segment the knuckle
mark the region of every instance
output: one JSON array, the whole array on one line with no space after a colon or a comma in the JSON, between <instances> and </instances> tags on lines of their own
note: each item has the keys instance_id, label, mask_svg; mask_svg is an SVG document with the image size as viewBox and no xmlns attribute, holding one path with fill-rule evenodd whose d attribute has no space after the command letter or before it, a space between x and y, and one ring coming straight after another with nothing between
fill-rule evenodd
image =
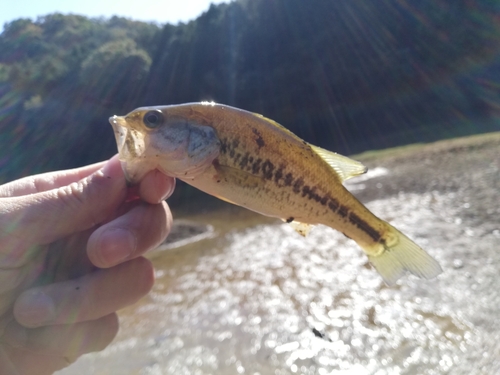
<instances>
[{"instance_id":1,"label":"knuckle","mask_svg":"<svg viewBox=\"0 0 500 375\"><path fill-rule=\"evenodd\" d=\"M62 202L71 208L78 208L85 204L86 199L85 186L86 184L82 181L74 182L70 184L57 189L57 198Z\"/></svg>"},{"instance_id":2,"label":"knuckle","mask_svg":"<svg viewBox=\"0 0 500 375\"><path fill-rule=\"evenodd\" d=\"M90 227L99 224L100 218L96 217L94 210L88 210L84 208L88 205L90 198L93 194L93 185L88 182L90 181L86 178L62 187L56 190L57 199L72 212L78 213L80 215L87 215L86 222L88 222Z\"/></svg>"},{"instance_id":3,"label":"knuckle","mask_svg":"<svg viewBox=\"0 0 500 375\"><path fill-rule=\"evenodd\" d=\"M33 256L37 251L32 239L37 236L42 226L39 224L41 216L32 208L28 206L26 202L22 202L17 198L9 198L0 202L0 261L4 269L16 268L25 265Z\"/></svg>"}]
</instances>

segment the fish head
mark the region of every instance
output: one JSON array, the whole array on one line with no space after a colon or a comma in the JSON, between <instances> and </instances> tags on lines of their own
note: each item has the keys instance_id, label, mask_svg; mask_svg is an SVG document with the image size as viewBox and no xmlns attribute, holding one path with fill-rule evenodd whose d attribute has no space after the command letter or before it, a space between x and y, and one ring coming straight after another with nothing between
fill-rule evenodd
<instances>
[{"instance_id":1,"label":"fish head","mask_svg":"<svg viewBox=\"0 0 500 375\"><path fill-rule=\"evenodd\" d=\"M170 176L185 179L193 179L209 167L220 152L221 143L214 128L210 126L205 117L193 116L189 109L182 106L159 106L157 107L141 107L124 116L112 116L109 120L113 128L117 144L119 156L127 180L133 184L138 182L151 170L157 169Z\"/></svg>"}]
</instances>

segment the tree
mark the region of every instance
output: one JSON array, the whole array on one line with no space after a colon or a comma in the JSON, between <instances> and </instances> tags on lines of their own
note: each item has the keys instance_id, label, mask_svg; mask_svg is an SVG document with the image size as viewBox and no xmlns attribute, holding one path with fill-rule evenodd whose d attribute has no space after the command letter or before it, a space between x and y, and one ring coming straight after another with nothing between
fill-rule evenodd
<instances>
[{"instance_id":1,"label":"tree","mask_svg":"<svg viewBox=\"0 0 500 375\"><path fill-rule=\"evenodd\" d=\"M103 45L92 53L82 62L80 74L80 84L85 87L86 97L97 103L102 102L106 104L113 103L113 107L122 107L130 98L134 98L141 88L141 85L148 73L151 65L151 59L145 50L138 48L135 42L129 38L110 42Z\"/></svg>"}]
</instances>

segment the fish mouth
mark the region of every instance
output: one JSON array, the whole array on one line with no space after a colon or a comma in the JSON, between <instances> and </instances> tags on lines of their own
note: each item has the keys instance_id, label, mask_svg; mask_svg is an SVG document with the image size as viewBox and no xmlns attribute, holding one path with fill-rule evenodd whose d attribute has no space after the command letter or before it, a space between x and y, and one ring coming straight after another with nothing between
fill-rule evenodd
<instances>
[{"instance_id":1,"label":"fish mouth","mask_svg":"<svg viewBox=\"0 0 500 375\"><path fill-rule=\"evenodd\" d=\"M113 129L116 141L119 157L120 163L125 176L128 183L132 183L129 172L128 174L127 159L126 141L128 134L128 129L124 117L115 115L111 117L110 116L109 121Z\"/></svg>"},{"instance_id":2,"label":"fish mouth","mask_svg":"<svg viewBox=\"0 0 500 375\"><path fill-rule=\"evenodd\" d=\"M148 171L155 168L148 165L144 164L145 143L144 134L130 127L125 116L115 116L108 118L114 132L120 161L127 182L131 185L137 184Z\"/></svg>"},{"instance_id":3,"label":"fish mouth","mask_svg":"<svg viewBox=\"0 0 500 375\"><path fill-rule=\"evenodd\" d=\"M113 129L117 145L119 155L121 160L125 160L125 147L128 131L124 117L115 115L111 117L110 116L109 121Z\"/></svg>"}]
</instances>

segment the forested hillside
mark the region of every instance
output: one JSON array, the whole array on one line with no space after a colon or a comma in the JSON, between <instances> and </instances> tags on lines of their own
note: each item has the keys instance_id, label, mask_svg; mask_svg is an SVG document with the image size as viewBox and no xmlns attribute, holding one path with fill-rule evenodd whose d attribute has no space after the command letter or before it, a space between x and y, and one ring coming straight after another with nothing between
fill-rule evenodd
<instances>
[{"instance_id":1,"label":"forested hillside","mask_svg":"<svg viewBox=\"0 0 500 375\"><path fill-rule=\"evenodd\" d=\"M347 154L364 150L500 129L495 117L499 114L500 74L500 7L497 2L486 0L239 0L213 7L194 21L185 24L160 26L116 17L104 20L72 15L51 14L34 20L22 19L6 24L0 40L0 182L30 173L81 165L109 157L117 150L107 118L114 114L125 114L138 106L212 100L261 113L279 122L310 142Z\"/></svg>"}]
</instances>

